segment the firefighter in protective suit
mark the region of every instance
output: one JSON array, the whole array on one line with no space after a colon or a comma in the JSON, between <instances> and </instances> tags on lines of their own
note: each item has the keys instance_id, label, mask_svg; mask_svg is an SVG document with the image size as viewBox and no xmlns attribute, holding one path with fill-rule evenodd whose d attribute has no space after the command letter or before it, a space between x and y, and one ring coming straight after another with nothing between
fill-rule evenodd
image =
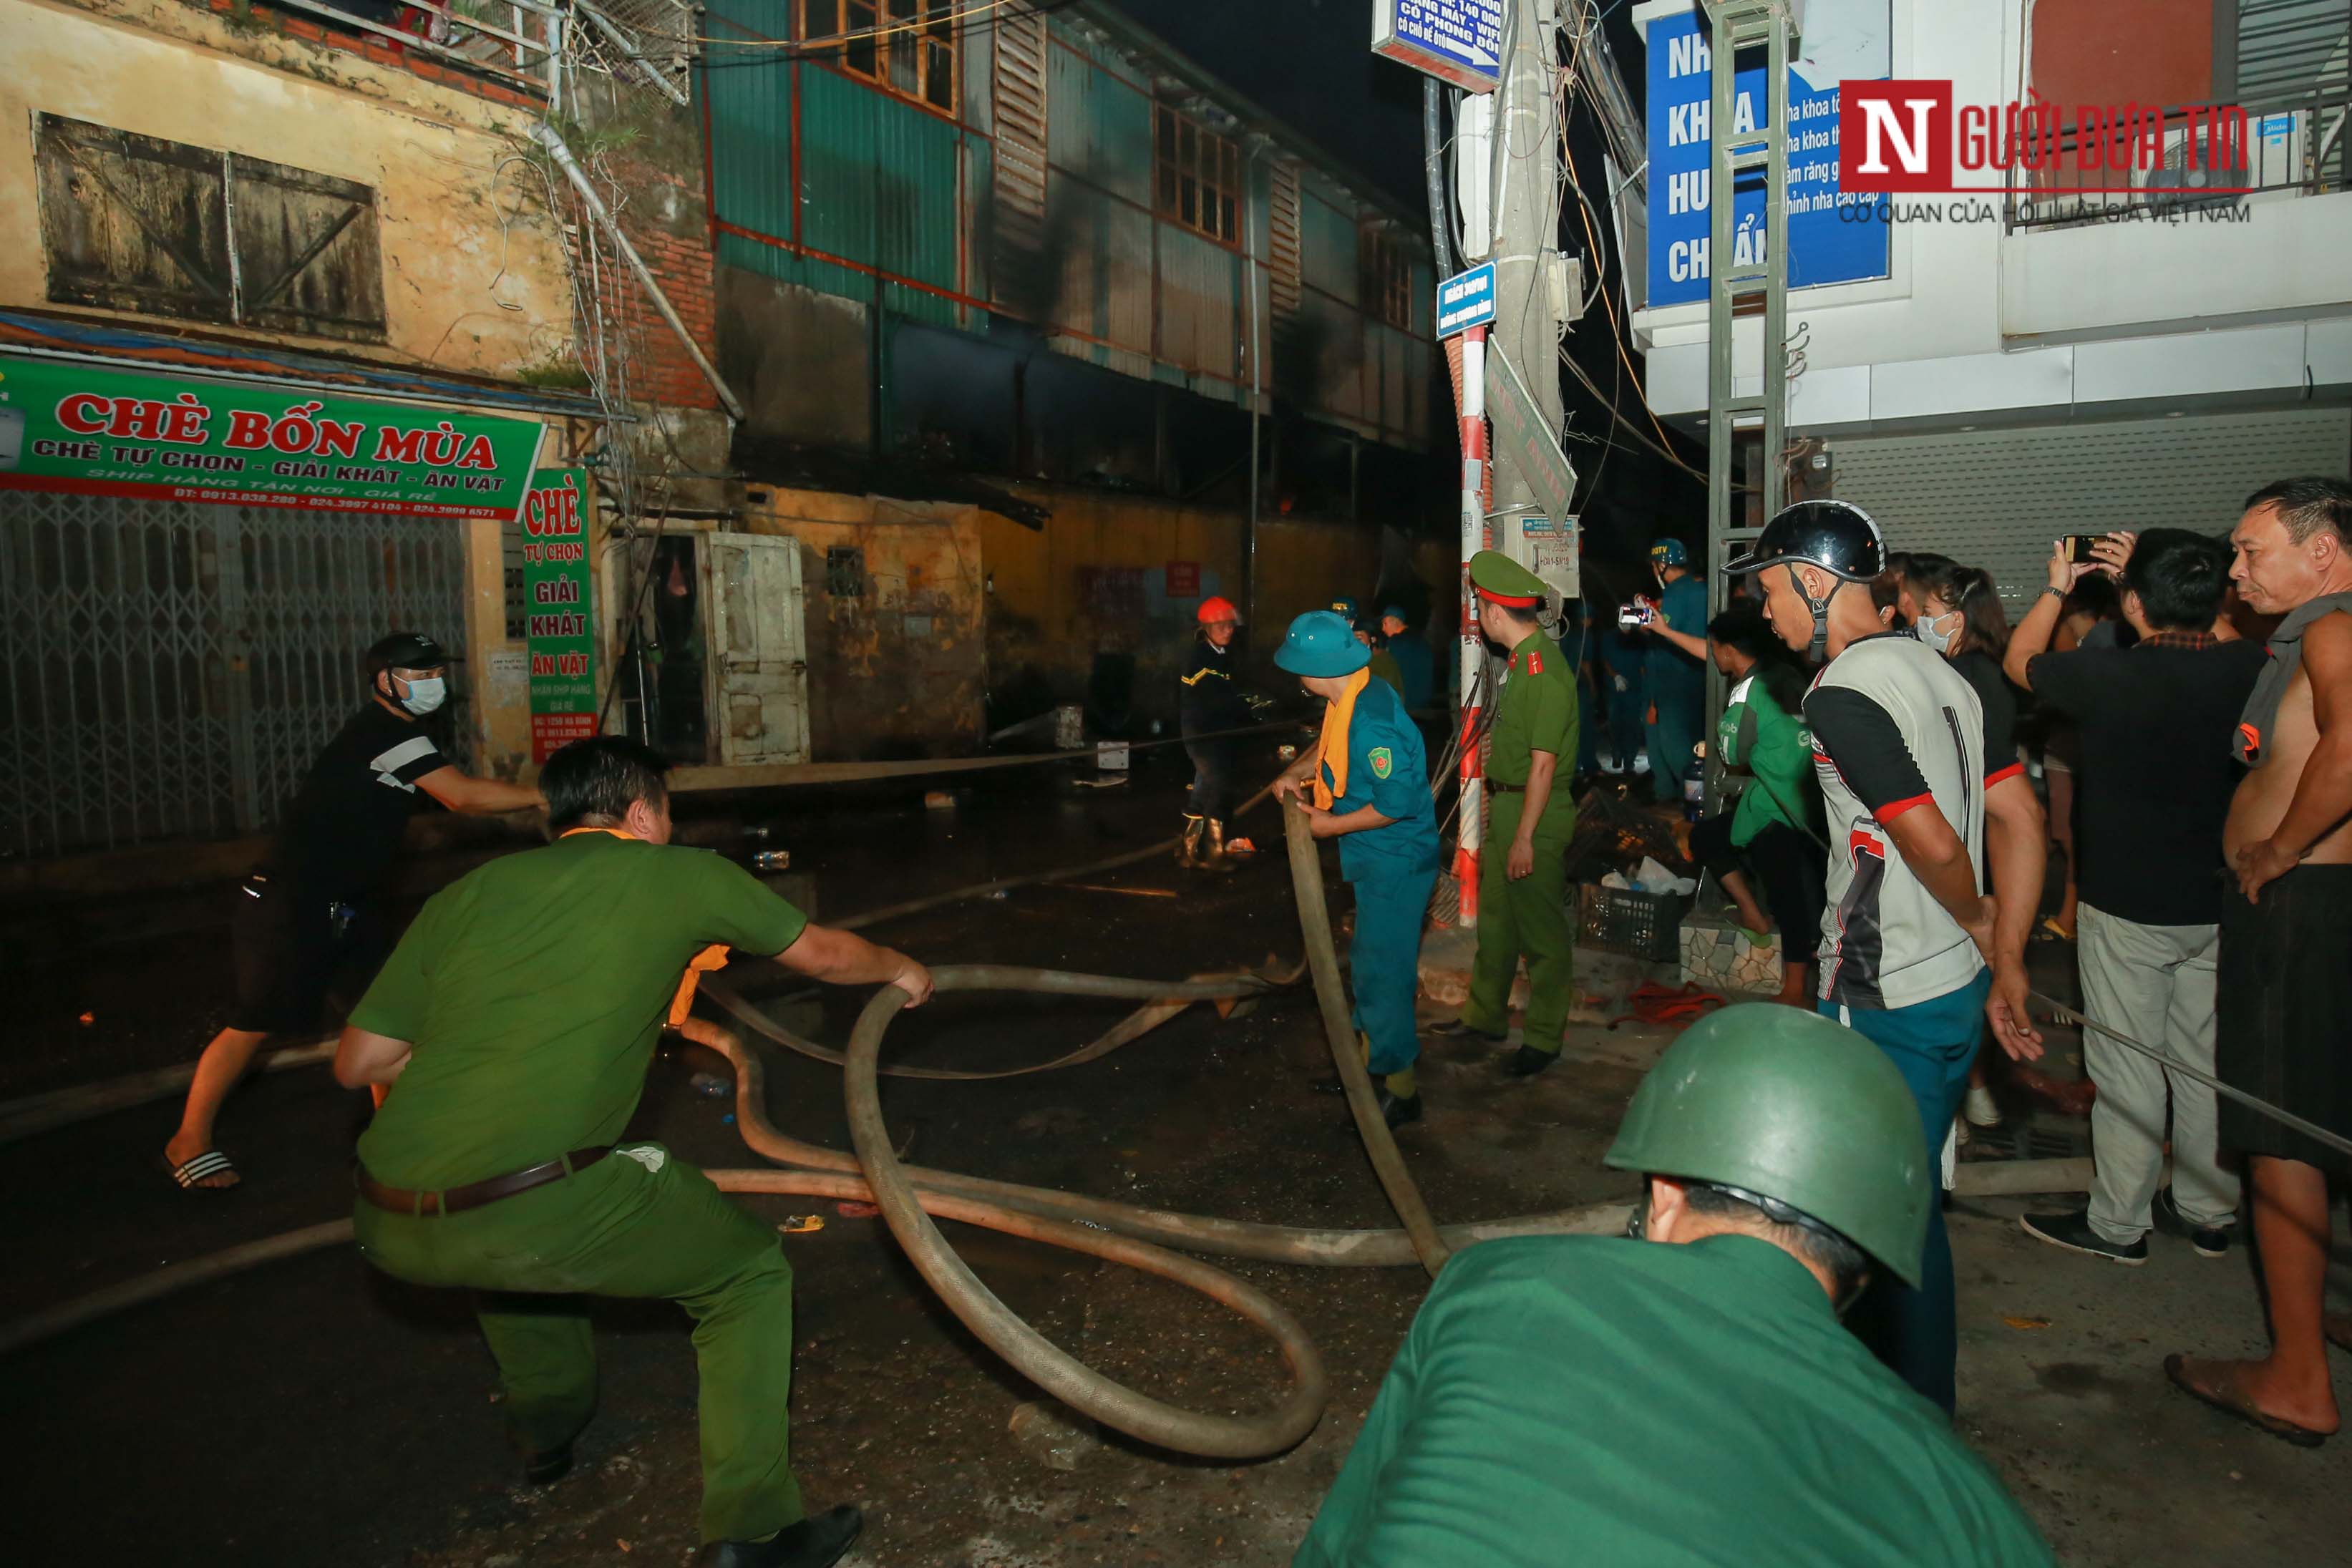
<instances>
[{"instance_id":1,"label":"firefighter in protective suit","mask_svg":"<svg viewBox=\"0 0 2352 1568\"><path fill-rule=\"evenodd\" d=\"M1202 601L1196 614L1198 628L1191 653L1180 674L1179 703L1181 731L1196 772L1188 800L1178 860L1187 869L1231 872L1230 858L1255 852L1247 839L1226 839L1225 821L1233 806L1238 754L1237 738L1227 733L1255 723L1255 703L1236 682L1234 642L1242 619L1235 606L1224 597L1213 596Z\"/></svg>"},{"instance_id":2,"label":"firefighter in protective suit","mask_svg":"<svg viewBox=\"0 0 2352 1568\"><path fill-rule=\"evenodd\" d=\"M1838 1318L1873 1272L1918 1279L1936 1172L1903 1076L1868 1040L1820 1016L1758 1002L1727 1009L1691 1026L1664 1053L1634 1096L1605 1164L1644 1178L1629 1239L1569 1235L1495 1239L1456 1255L1433 1286L1292 1568L1412 1563L1415 1568L1549 1568L1572 1541L1582 1561L1647 1563L1737 1560L1760 1568L1904 1563L1961 1568L2042 1568L2054 1561L2034 1526L1940 1411L1878 1362Z\"/></svg>"}]
</instances>

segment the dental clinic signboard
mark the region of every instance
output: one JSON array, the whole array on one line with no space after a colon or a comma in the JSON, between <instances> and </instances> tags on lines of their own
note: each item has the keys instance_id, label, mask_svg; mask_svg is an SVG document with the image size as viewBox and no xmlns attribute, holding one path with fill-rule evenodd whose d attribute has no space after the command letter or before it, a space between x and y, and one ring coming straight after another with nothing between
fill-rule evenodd
<instances>
[{"instance_id":1,"label":"dental clinic signboard","mask_svg":"<svg viewBox=\"0 0 2352 1568\"><path fill-rule=\"evenodd\" d=\"M152 499L457 518L513 518L529 486L541 432L539 423L325 395L242 382L160 375L75 362L0 354L0 490L41 490Z\"/></svg>"},{"instance_id":2,"label":"dental clinic signboard","mask_svg":"<svg viewBox=\"0 0 2352 1568\"><path fill-rule=\"evenodd\" d=\"M1804 8L1805 31L1789 71L1788 282L1792 288L1879 278L1889 275L1889 230L1884 203L1873 193L1840 188L1840 125L1843 84L1881 81L1891 74L1889 0L1811 0ZM1712 204L1711 178L1712 50L1695 10L1643 8L1647 16L1648 307L1706 299L1711 273ZM1742 269L1761 264L1765 239L1764 178L1759 169L1741 175L1733 196L1734 266ZM1734 99L1735 134L1767 123L1769 97L1761 62L1736 73Z\"/></svg>"}]
</instances>

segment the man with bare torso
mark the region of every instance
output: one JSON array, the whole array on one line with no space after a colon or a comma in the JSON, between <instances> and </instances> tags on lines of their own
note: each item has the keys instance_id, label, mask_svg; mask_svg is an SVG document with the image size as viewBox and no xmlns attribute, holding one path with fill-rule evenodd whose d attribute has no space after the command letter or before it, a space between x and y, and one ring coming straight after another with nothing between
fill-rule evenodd
<instances>
[{"instance_id":1,"label":"man with bare torso","mask_svg":"<svg viewBox=\"0 0 2352 1568\"><path fill-rule=\"evenodd\" d=\"M2231 575L2250 610L2285 616L2269 640L2270 659L2251 696L2233 748L2249 768L2232 800L2223 839L2234 885L2225 886L2218 981L2217 1071L2224 1082L2338 1134L2352 1133L2352 481L2305 477L2278 482L2253 494L2231 536L2236 557ZM2331 1232L2328 1176L2352 1174L2352 1156L2234 1102L2222 1102L2220 1143L2244 1152L2274 1344L2265 1359L2240 1362L2168 1357L2166 1372L2186 1392L2293 1444L2315 1448L2340 1427L2328 1371L2323 1293Z\"/></svg>"}]
</instances>

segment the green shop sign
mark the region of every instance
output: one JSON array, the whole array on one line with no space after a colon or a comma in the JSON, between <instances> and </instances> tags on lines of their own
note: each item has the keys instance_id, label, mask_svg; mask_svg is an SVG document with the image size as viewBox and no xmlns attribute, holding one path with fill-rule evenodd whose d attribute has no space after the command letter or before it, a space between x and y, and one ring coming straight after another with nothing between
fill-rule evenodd
<instances>
[{"instance_id":1,"label":"green shop sign","mask_svg":"<svg viewBox=\"0 0 2352 1568\"><path fill-rule=\"evenodd\" d=\"M541 428L536 422L452 413L228 382L170 377L0 354L0 489L59 491L142 498L448 517L509 518L516 516L538 452Z\"/></svg>"},{"instance_id":2,"label":"green shop sign","mask_svg":"<svg viewBox=\"0 0 2352 1568\"><path fill-rule=\"evenodd\" d=\"M530 675L529 695L534 762L542 762L568 743L596 734L592 588L583 473L575 469L540 469L523 501L520 516Z\"/></svg>"}]
</instances>

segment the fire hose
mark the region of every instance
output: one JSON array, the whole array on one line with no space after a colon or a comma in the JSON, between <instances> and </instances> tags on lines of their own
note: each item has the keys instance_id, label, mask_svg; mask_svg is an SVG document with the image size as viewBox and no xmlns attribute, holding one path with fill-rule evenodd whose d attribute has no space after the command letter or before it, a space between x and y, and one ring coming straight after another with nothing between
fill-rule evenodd
<instances>
[{"instance_id":1,"label":"fire hose","mask_svg":"<svg viewBox=\"0 0 2352 1568\"><path fill-rule=\"evenodd\" d=\"M1346 1019L1319 862L1303 812L1286 811L1291 871L1329 1046L1357 1123L1402 1230L1297 1228L1177 1213L900 1164L879 1111L878 1059L883 1032L908 998L887 987L866 1008L843 1056L855 1155L787 1137L768 1124L760 1061L724 1028L688 1019L688 1037L725 1053L737 1068L738 1126L753 1152L797 1169L709 1171L722 1191L812 1196L874 1203L926 1281L976 1335L1045 1391L1129 1436L1181 1451L1223 1458L1258 1458L1287 1449L1315 1427L1326 1399L1321 1357L1295 1317L1256 1287L1168 1248L1260 1260L1322 1266L1394 1266L1418 1261L1433 1274L1452 1249L1506 1235L1616 1231L1625 1221L1622 1204L1440 1228L1434 1225L1376 1107L1364 1063ZM1137 1268L1202 1291L1271 1335L1291 1371L1291 1390L1272 1411L1233 1417L1189 1411L1147 1396L1087 1367L1027 1325L957 1258L932 1217L969 1222ZM215 1253L63 1304L0 1329L0 1354L114 1312L259 1264L351 1239L347 1218ZM935 969L940 990L999 989L1138 999L1147 1004L1108 1040L1149 1015L1171 1016L1178 1004L1263 996L1276 982L1258 975L1172 984L988 965Z\"/></svg>"}]
</instances>

